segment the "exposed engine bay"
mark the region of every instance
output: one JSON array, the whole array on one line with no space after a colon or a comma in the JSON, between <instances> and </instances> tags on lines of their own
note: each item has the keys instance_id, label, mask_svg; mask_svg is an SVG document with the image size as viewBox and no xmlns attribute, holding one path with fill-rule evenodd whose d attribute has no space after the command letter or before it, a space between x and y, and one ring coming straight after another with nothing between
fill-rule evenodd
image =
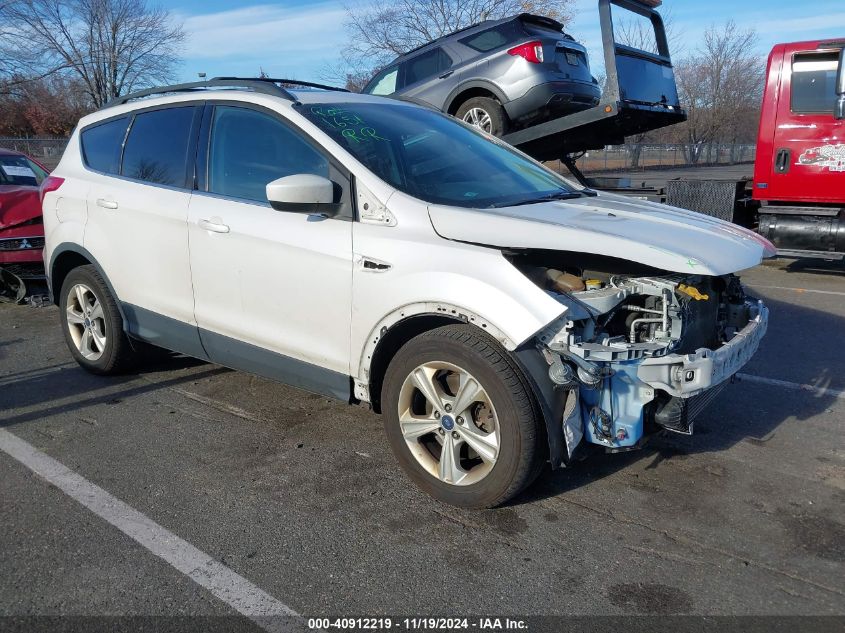
<instances>
[{"instance_id":1,"label":"exposed engine bay","mask_svg":"<svg viewBox=\"0 0 845 633\"><path fill-rule=\"evenodd\" d=\"M506 252L509 261L537 285L567 308L562 317L538 334L538 345L549 363L549 379L578 399L578 407L567 407L578 420L568 420L567 444L580 433L589 441L618 451L636 447L649 430L665 429L690 435L694 418L756 350L766 328L767 310L760 302L746 295L737 275L713 276L662 271L624 260L576 253L531 250Z\"/></svg>"}]
</instances>

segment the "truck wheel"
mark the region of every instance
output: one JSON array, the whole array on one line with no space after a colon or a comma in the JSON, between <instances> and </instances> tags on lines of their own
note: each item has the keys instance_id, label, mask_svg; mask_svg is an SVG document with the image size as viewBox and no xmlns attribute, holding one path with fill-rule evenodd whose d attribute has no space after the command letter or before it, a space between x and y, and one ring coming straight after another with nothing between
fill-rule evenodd
<instances>
[{"instance_id":1,"label":"truck wheel","mask_svg":"<svg viewBox=\"0 0 845 633\"><path fill-rule=\"evenodd\" d=\"M508 123L506 114L501 104L496 99L485 97L473 97L462 104L458 109L455 116L464 121L498 137L503 136L507 131Z\"/></svg>"},{"instance_id":2,"label":"truck wheel","mask_svg":"<svg viewBox=\"0 0 845 633\"><path fill-rule=\"evenodd\" d=\"M383 387L386 432L393 451L401 465L420 488L440 501L467 508L490 508L506 502L530 484L539 472L545 455L538 408L526 380L514 362L494 339L468 325L456 325L438 328L417 336L402 347L391 362Z\"/></svg>"},{"instance_id":3,"label":"truck wheel","mask_svg":"<svg viewBox=\"0 0 845 633\"><path fill-rule=\"evenodd\" d=\"M94 266L86 265L73 269L64 280L60 296L60 310L62 327L68 347L77 363L91 373L105 375L118 374L130 368L134 361L132 348L123 328L123 321L115 300L104 281Z\"/></svg>"}]
</instances>

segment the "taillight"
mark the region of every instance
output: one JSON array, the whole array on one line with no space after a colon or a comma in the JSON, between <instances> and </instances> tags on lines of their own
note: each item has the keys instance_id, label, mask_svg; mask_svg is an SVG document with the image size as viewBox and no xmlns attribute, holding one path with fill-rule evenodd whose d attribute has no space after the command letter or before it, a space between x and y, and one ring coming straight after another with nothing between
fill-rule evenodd
<instances>
[{"instance_id":1,"label":"taillight","mask_svg":"<svg viewBox=\"0 0 845 633\"><path fill-rule=\"evenodd\" d=\"M544 61L542 41L532 41L507 50L508 54L521 57L532 63L541 63Z\"/></svg>"},{"instance_id":2,"label":"taillight","mask_svg":"<svg viewBox=\"0 0 845 633\"><path fill-rule=\"evenodd\" d=\"M48 176L42 183L39 190L39 194L41 203L43 205L44 198L47 193L58 190L64 182L64 178L53 176Z\"/></svg>"}]
</instances>

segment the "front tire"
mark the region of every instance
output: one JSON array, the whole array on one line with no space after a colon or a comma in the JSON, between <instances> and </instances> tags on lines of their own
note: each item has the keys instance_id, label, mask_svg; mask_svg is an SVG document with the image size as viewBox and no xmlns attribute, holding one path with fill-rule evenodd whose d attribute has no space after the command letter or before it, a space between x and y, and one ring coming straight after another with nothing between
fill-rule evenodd
<instances>
[{"instance_id":1,"label":"front tire","mask_svg":"<svg viewBox=\"0 0 845 633\"><path fill-rule=\"evenodd\" d=\"M500 102L495 99L487 97L472 97L465 102L458 108L455 117L475 126L497 137L503 136L508 130L508 121L507 116Z\"/></svg>"},{"instance_id":2,"label":"front tire","mask_svg":"<svg viewBox=\"0 0 845 633\"><path fill-rule=\"evenodd\" d=\"M103 375L109 375L123 373L134 365L135 355L123 328L123 321L116 301L102 277L93 265L85 265L72 270L65 279L60 292L60 310L62 327L69 350L78 364L91 373Z\"/></svg>"},{"instance_id":3,"label":"front tire","mask_svg":"<svg viewBox=\"0 0 845 633\"><path fill-rule=\"evenodd\" d=\"M386 432L393 451L402 467L419 487L440 501L465 508L489 508L503 504L527 487L538 474L545 455L538 408L522 371L495 340L470 325L457 325L438 328L417 336L402 347L391 362L383 387Z\"/></svg>"}]
</instances>

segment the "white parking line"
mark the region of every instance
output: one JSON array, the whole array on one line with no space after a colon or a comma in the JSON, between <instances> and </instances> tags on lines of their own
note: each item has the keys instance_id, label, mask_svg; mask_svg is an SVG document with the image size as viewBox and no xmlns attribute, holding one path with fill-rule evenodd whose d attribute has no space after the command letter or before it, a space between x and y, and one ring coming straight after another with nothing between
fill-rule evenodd
<instances>
[{"instance_id":1,"label":"white parking line","mask_svg":"<svg viewBox=\"0 0 845 633\"><path fill-rule=\"evenodd\" d=\"M237 611L268 631L298 631L303 628L297 613L232 570L158 524L146 516L5 429L0 429L0 449L134 540L147 550L190 578Z\"/></svg>"},{"instance_id":2,"label":"white parking line","mask_svg":"<svg viewBox=\"0 0 845 633\"><path fill-rule=\"evenodd\" d=\"M811 289L765 285L749 284L752 289L766 289L789 290L799 293L811 293L840 296L845 296L845 292Z\"/></svg>"},{"instance_id":3,"label":"white parking line","mask_svg":"<svg viewBox=\"0 0 845 633\"><path fill-rule=\"evenodd\" d=\"M780 387L793 390L809 392L821 397L822 396L833 397L839 399L845 399L845 392L816 386L808 384L804 384L740 373L736 376L742 381Z\"/></svg>"}]
</instances>

